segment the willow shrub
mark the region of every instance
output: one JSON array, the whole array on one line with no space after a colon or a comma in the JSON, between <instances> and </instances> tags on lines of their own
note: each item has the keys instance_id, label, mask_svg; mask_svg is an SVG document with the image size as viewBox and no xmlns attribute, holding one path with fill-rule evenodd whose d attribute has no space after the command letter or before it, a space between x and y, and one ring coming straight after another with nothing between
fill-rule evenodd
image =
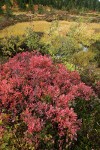
<instances>
[{"instance_id":1,"label":"willow shrub","mask_svg":"<svg viewBox=\"0 0 100 150\"><path fill-rule=\"evenodd\" d=\"M19 52L25 51L24 50L24 49L20 47L24 44L24 36L13 36L11 35L10 37L6 37L0 40L0 45L2 56L8 56L12 57L13 56Z\"/></svg>"},{"instance_id":2,"label":"willow shrub","mask_svg":"<svg viewBox=\"0 0 100 150\"><path fill-rule=\"evenodd\" d=\"M94 93L91 87L85 85L81 80L79 74L75 71L70 72L61 64L54 64L50 57L40 55L39 53L34 52L28 53L30 52L23 52L18 54L0 67L1 71L0 74L0 125L1 123L0 129L1 143L6 142L3 141L4 137L4 133L8 132L10 136L16 137L17 144L13 144L13 147L20 146L15 149L21 149L19 148L25 149L22 144L21 140L17 139L23 139L23 142L34 146L34 149L62 149L66 149L70 142L77 139L77 132L80 128L81 124L81 120L78 117L73 108L75 104L74 101L80 98L82 102L83 101L89 101L91 97ZM13 138L11 138L7 145L12 146L8 144L10 144Z\"/></svg>"}]
</instances>

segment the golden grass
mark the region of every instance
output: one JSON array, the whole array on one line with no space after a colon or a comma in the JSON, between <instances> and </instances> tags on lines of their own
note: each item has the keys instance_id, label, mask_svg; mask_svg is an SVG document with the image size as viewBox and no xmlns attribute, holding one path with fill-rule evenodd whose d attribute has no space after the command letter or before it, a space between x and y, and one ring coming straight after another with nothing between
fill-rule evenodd
<instances>
[{"instance_id":1,"label":"golden grass","mask_svg":"<svg viewBox=\"0 0 100 150\"><path fill-rule=\"evenodd\" d=\"M34 31L39 32L43 32L49 29L50 25L51 24L45 21L34 21L32 22L28 22L18 23L14 25L8 27L0 31L0 38L2 38L6 36L9 36L14 35L12 36L17 35L22 35L26 32L27 28L32 27L33 27Z\"/></svg>"},{"instance_id":2,"label":"golden grass","mask_svg":"<svg viewBox=\"0 0 100 150\"><path fill-rule=\"evenodd\" d=\"M0 38L2 38L6 36L9 36L14 35L12 36L19 35L23 35L26 31L27 28L32 27L33 27L34 31L39 32L46 32L48 29L49 31L49 29L51 25L51 23L46 21L34 21L32 22L28 22L18 23L14 25L8 27L0 31ZM59 31L64 34L69 30L70 26L74 24L76 22L61 21L59 21ZM83 23L83 25L87 26L87 31L93 32L97 31L100 32L100 24L98 23Z\"/></svg>"}]
</instances>

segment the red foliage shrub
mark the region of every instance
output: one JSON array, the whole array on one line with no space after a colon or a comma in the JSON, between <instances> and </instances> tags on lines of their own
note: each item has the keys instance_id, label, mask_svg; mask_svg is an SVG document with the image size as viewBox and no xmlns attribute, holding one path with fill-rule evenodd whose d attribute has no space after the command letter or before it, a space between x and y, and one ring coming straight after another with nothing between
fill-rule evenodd
<instances>
[{"instance_id":1,"label":"red foliage shrub","mask_svg":"<svg viewBox=\"0 0 100 150\"><path fill-rule=\"evenodd\" d=\"M27 135L27 134L31 134L32 141L35 143L35 147L39 147L41 140L45 142L49 141L57 148L63 147L66 142L70 139L76 138L76 134L80 127L80 121L77 116L72 107L72 102L78 98L82 98L88 101L93 94L93 90L89 87L82 83L79 75L76 71L72 72L68 71L63 65L59 64L54 64L50 57L40 55L33 52L29 53L30 52L23 52L25 53L18 54L6 63L0 67L1 70L0 75L0 109L1 113L9 114L9 119L8 124L13 125L16 121L16 116L19 120L19 122L24 122L27 127L23 134Z\"/></svg>"}]
</instances>

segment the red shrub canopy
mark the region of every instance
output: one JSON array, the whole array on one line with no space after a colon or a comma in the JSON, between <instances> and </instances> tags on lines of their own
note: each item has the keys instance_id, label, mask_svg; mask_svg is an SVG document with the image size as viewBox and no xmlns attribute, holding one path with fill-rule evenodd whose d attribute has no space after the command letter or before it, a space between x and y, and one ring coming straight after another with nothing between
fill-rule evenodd
<instances>
[{"instance_id":1,"label":"red shrub canopy","mask_svg":"<svg viewBox=\"0 0 100 150\"><path fill-rule=\"evenodd\" d=\"M8 61L8 62L1 66L0 79L0 109L1 113L5 112L6 114L10 114L12 117L12 122L14 122L16 117L17 116L26 123L28 133L33 133L37 136L40 131L42 132L46 127L47 124L51 123L51 128L55 130L55 126L56 124L59 137L66 135L66 141L70 136L71 140L74 136L75 138L76 133L80 126L80 122L77 117L77 115L74 111L72 107L72 103L75 99L80 98L87 100L89 100L93 93L92 89L81 82L79 74L75 71L71 72L66 69L63 65L59 64L54 64L50 57L40 55L33 52L29 53L30 52L24 52L17 55Z\"/></svg>"}]
</instances>

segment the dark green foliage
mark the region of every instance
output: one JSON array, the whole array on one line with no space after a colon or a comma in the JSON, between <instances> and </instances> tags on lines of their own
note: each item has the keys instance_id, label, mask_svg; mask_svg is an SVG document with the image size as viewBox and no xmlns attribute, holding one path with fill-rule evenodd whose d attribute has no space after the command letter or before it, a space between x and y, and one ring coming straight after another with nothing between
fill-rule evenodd
<instances>
[{"instance_id":1,"label":"dark green foliage","mask_svg":"<svg viewBox=\"0 0 100 150\"><path fill-rule=\"evenodd\" d=\"M32 10L33 10L33 0L29 0L29 9Z\"/></svg>"},{"instance_id":2,"label":"dark green foliage","mask_svg":"<svg viewBox=\"0 0 100 150\"><path fill-rule=\"evenodd\" d=\"M45 13L44 12L42 5L39 5L38 9L38 13L41 14Z\"/></svg>"},{"instance_id":3,"label":"dark green foliage","mask_svg":"<svg viewBox=\"0 0 100 150\"><path fill-rule=\"evenodd\" d=\"M24 0L17 0L18 6L19 4L20 9L25 9L26 7L26 2L28 1Z\"/></svg>"},{"instance_id":4,"label":"dark green foliage","mask_svg":"<svg viewBox=\"0 0 100 150\"><path fill-rule=\"evenodd\" d=\"M2 6L4 5L4 0L0 0L0 14L3 14Z\"/></svg>"},{"instance_id":5,"label":"dark green foliage","mask_svg":"<svg viewBox=\"0 0 100 150\"><path fill-rule=\"evenodd\" d=\"M90 101L86 101L76 100L75 109L75 110L78 114L79 118L81 117L83 118L82 121L82 125L81 129L78 134L78 137L76 142L72 144L70 150L89 150L93 149L95 150L99 150L100 146L99 148L100 142L100 99L96 98L97 99L93 99Z\"/></svg>"},{"instance_id":6,"label":"dark green foliage","mask_svg":"<svg viewBox=\"0 0 100 150\"><path fill-rule=\"evenodd\" d=\"M59 9L62 9L64 6L67 10L74 9L84 9L82 8L86 9L95 10L100 10L100 2L97 0L48 0L50 1L42 0L35 1L37 0L35 0L34 3L39 4L46 5L50 5Z\"/></svg>"},{"instance_id":7,"label":"dark green foliage","mask_svg":"<svg viewBox=\"0 0 100 150\"><path fill-rule=\"evenodd\" d=\"M12 14L11 5L12 7L11 1L9 0L5 0L6 9L6 13L5 11L7 17L10 17Z\"/></svg>"},{"instance_id":8,"label":"dark green foliage","mask_svg":"<svg viewBox=\"0 0 100 150\"><path fill-rule=\"evenodd\" d=\"M0 14L3 14L2 6L4 4L0 2Z\"/></svg>"},{"instance_id":9,"label":"dark green foliage","mask_svg":"<svg viewBox=\"0 0 100 150\"><path fill-rule=\"evenodd\" d=\"M77 10L75 9L80 10L87 10L100 11L100 1L98 0L47 0L49 1L45 0L16 0L18 4L21 9L26 9L26 4L29 4L29 8L32 9L33 9L33 4L39 4L51 6L59 9L63 9L63 8L67 10L74 10L72 9ZM10 2L10 0L5 0L5 4L7 2ZM2 0L0 3L2 4L3 2Z\"/></svg>"}]
</instances>

